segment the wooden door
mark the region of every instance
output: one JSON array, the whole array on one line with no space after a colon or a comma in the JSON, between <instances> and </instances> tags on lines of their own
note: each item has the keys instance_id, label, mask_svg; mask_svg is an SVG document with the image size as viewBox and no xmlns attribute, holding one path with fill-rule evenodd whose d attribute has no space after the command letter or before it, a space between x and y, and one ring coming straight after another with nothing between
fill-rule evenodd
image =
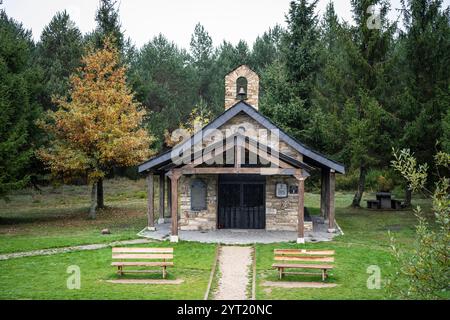
<instances>
[{"instance_id":1,"label":"wooden door","mask_svg":"<svg viewBox=\"0 0 450 320\"><path fill-rule=\"evenodd\" d=\"M265 229L265 178L258 176L230 176L219 179L219 196L218 229Z\"/></svg>"}]
</instances>

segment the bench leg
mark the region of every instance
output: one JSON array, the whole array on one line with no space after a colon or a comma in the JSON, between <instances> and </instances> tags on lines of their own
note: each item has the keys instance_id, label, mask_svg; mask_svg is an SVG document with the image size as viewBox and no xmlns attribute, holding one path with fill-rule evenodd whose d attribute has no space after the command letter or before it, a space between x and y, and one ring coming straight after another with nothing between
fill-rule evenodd
<instances>
[{"instance_id":1,"label":"bench leg","mask_svg":"<svg viewBox=\"0 0 450 320\"><path fill-rule=\"evenodd\" d=\"M323 269L322 272L322 281L325 281L327 277L326 269Z\"/></svg>"},{"instance_id":2,"label":"bench leg","mask_svg":"<svg viewBox=\"0 0 450 320\"><path fill-rule=\"evenodd\" d=\"M283 270L284 272L283 268L279 268L279 279L282 280L283 274Z\"/></svg>"},{"instance_id":3,"label":"bench leg","mask_svg":"<svg viewBox=\"0 0 450 320\"><path fill-rule=\"evenodd\" d=\"M167 274L165 265L163 268L163 279L166 279L166 274Z\"/></svg>"},{"instance_id":4,"label":"bench leg","mask_svg":"<svg viewBox=\"0 0 450 320\"><path fill-rule=\"evenodd\" d=\"M122 270L123 267L122 266L118 266L118 275L121 276L123 275L123 268Z\"/></svg>"}]
</instances>

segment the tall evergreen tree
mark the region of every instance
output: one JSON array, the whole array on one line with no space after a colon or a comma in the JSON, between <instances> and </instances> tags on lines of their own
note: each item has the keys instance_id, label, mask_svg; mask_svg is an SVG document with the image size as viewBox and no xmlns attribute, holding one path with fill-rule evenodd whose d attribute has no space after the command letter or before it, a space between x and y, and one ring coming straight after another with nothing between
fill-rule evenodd
<instances>
[{"instance_id":1,"label":"tall evergreen tree","mask_svg":"<svg viewBox=\"0 0 450 320\"><path fill-rule=\"evenodd\" d=\"M311 120L305 131L306 140L318 150L333 156L338 160L342 161L349 160L342 156L342 141L344 141L346 136L342 120L342 115L345 104L349 96L352 78L349 78L350 70L344 44L348 37L348 28L345 24L341 24L335 11L334 4L330 1L327 5L326 10L320 24L320 34L317 55L320 68L314 83L313 98L313 109L311 115Z\"/></svg>"},{"instance_id":2,"label":"tall evergreen tree","mask_svg":"<svg viewBox=\"0 0 450 320\"><path fill-rule=\"evenodd\" d=\"M315 10L318 0L309 1L307 0L297 0L291 2L289 12L287 16L288 31L285 36L285 59L289 81L294 90L293 94L303 101L303 107L307 109L312 106L311 97L314 81L319 67L317 58L318 34L317 25L318 21Z\"/></svg>"},{"instance_id":3,"label":"tall evergreen tree","mask_svg":"<svg viewBox=\"0 0 450 320\"><path fill-rule=\"evenodd\" d=\"M214 55L214 49L211 37L202 25L199 22L195 27L194 32L191 38L190 46L190 50L192 58L193 66L197 75L197 81L199 101L205 102L209 107L214 108L218 103L214 88Z\"/></svg>"},{"instance_id":4,"label":"tall evergreen tree","mask_svg":"<svg viewBox=\"0 0 450 320\"><path fill-rule=\"evenodd\" d=\"M80 31L72 20L67 12L63 11L56 14L48 25L44 29L41 35L40 41L37 46L37 61L43 70L44 78L45 93L44 108L49 109L54 107L52 100L52 96L58 96L62 97L68 95L69 83L69 77L80 64L83 49L82 42L82 35Z\"/></svg>"},{"instance_id":5,"label":"tall evergreen tree","mask_svg":"<svg viewBox=\"0 0 450 320\"><path fill-rule=\"evenodd\" d=\"M398 116L401 120L401 125L404 129L401 139L401 143L412 150L420 162L433 163L433 153L429 150L435 150L435 141L446 139L445 125L450 103L450 7L442 8L442 0L403 0L404 23L405 29L400 36L403 52L403 58L402 65L405 76L400 90L399 109Z\"/></svg>"},{"instance_id":6,"label":"tall evergreen tree","mask_svg":"<svg viewBox=\"0 0 450 320\"><path fill-rule=\"evenodd\" d=\"M315 80L319 71L317 18L314 11L318 0L311 1L305 0L297 0L291 2L287 20L288 25L282 41L282 56L281 61L276 61L274 65L268 68L268 72L262 74L262 83L264 90L264 97L261 102L261 110L287 132L306 143L309 143L305 130L310 124L311 118L312 97Z\"/></svg>"},{"instance_id":7,"label":"tall evergreen tree","mask_svg":"<svg viewBox=\"0 0 450 320\"><path fill-rule=\"evenodd\" d=\"M29 181L30 175L30 169L33 159L34 148L36 144L37 131L34 123L41 113L40 107L37 103L37 97L40 92L41 75L32 61L33 43L31 39L31 32L25 30L20 23L8 17L4 10L0 10L0 67L0 197L4 196L11 190L24 187Z\"/></svg>"},{"instance_id":8,"label":"tall evergreen tree","mask_svg":"<svg viewBox=\"0 0 450 320\"><path fill-rule=\"evenodd\" d=\"M116 45L120 52L123 52L126 42L125 37L123 33L119 15L118 2L117 0L100 0L98 9L96 13L95 20L97 22L97 26L92 35L91 35L94 42L98 48L102 48L105 37L111 37Z\"/></svg>"},{"instance_id":9,"label":"tall evergreen tree","mask_svg":"<svg viewBox=\"0 0 450 320\"><path fill-rule=\"evenodd\" d=\"M146 109L148 114L153 114L148 119L146 123L148 129L157 139L155 142L155 148L160 149L163 147L164 137L164 132L167 130L171 131L179 127L178 125L186 120L195 105L198 98L196 91L195 71L189 62L190 57L186 51L180 49L173 43L160 34L151 41L143 46L138 55L135 62L132 66L130 81L136 94L136 98L141 102Z\"/></svg>"},{"instance_id":10,"label":"tall evergreen tree","mask_svg":"<svg viewBox=\"0 0 450 320\"><path fill-rule=\"evenodd\" d=\"M236 46L235 48L237 63L240 65L245 64L249 64L250 60L250 49L248 45L244 40L240 40Z\"/></svg>"},{"instance_id":11,"label":"tall evergreen tree","mask_svg":"<svg viewBox=\"0 0 450 320\"><path fill-rule=\"evenodd\" d=\"M381 105L379 88L384 80L384 68L388 60L388 54L395 26L390 25L386 17L390 6L388 0L352 0L351 2L354 19L356 26L352 28L352 40L347 42L347 53L352 64L352 73L358 77L354 80L355 86L355 95L347 102L347 109L354 109L350 112L353 116L348 118L346 124L348 139L344 149L351 157L352 166L359 169L359 177L358 186L352 204L355 208L359 206L365 189L366 177L369 168L384 158L388 158L391 146L389 134L390 130L386 127L391 123L390 114L386 113L383 105ZM378 16L374 15L370 8L375 5L379 8ZM372 25L373 19L377 19L376 24Z\"/></svg>"},{"instance_id":12,"label":"tall evergreen tree","mask_svg":"<svg viewBox=\"0 0 450 320\"><path fill-rule=\"evenodd\" d=\"M281 52L281 40L284 34L284 31L281 26L277 25L273 28L270 28L268 31L264 32L262 36L258 36L253 45L250 60L250 66L258 73L262 74L266 68L270 65L276 60L280 58Z\"/></svg>"}]
</instances>

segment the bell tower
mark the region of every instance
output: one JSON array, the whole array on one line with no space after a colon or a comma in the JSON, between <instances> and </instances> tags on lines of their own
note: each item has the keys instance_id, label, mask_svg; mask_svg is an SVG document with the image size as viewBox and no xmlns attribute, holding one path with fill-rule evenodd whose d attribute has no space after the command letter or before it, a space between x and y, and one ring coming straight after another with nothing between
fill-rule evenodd
<instances>
[{"instance_id":1,"label":"bell tower","mask_svg":"<svg viewBox=\"0 0 450 320\"><path fill-rule=\"evenodd\" d=\"M225 110L227 110L234 105L240 101L244 101L253 107L258 110L259 90L259 76L252 70L246 65L241 65L226 75L225 80Z\"/></svg>"}]
</instances>

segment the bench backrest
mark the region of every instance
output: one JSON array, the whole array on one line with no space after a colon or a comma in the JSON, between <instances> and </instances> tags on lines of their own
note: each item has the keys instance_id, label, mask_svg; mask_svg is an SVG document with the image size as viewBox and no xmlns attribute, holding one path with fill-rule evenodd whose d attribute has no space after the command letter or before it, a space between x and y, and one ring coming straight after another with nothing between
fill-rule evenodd
<instances>
[{"instance_id":1,"label":"bench backrest","mask_svg":"<svg viewBox=\"0 0 450 320\"><path fill-rule=\"evenodd\" d=\"M112 260L127 260L140 261L144 260L149 261L147 260L163 261L165 262L173 259L173 248L112 248Z\"/></svg>"},{"instance_id":2,"label":"bench backrest","mask_svg":"<svg viewBox=\"0 0 450 320\"><path fill-rule=\"evenodd\" d=\"M335 250L318 250L296 249L274 249L274 261L292 262L290 263L299 262L312 262L316 264L319 263L330 263L334 262L334 258Z\"/></svg>"}]
</instances>

